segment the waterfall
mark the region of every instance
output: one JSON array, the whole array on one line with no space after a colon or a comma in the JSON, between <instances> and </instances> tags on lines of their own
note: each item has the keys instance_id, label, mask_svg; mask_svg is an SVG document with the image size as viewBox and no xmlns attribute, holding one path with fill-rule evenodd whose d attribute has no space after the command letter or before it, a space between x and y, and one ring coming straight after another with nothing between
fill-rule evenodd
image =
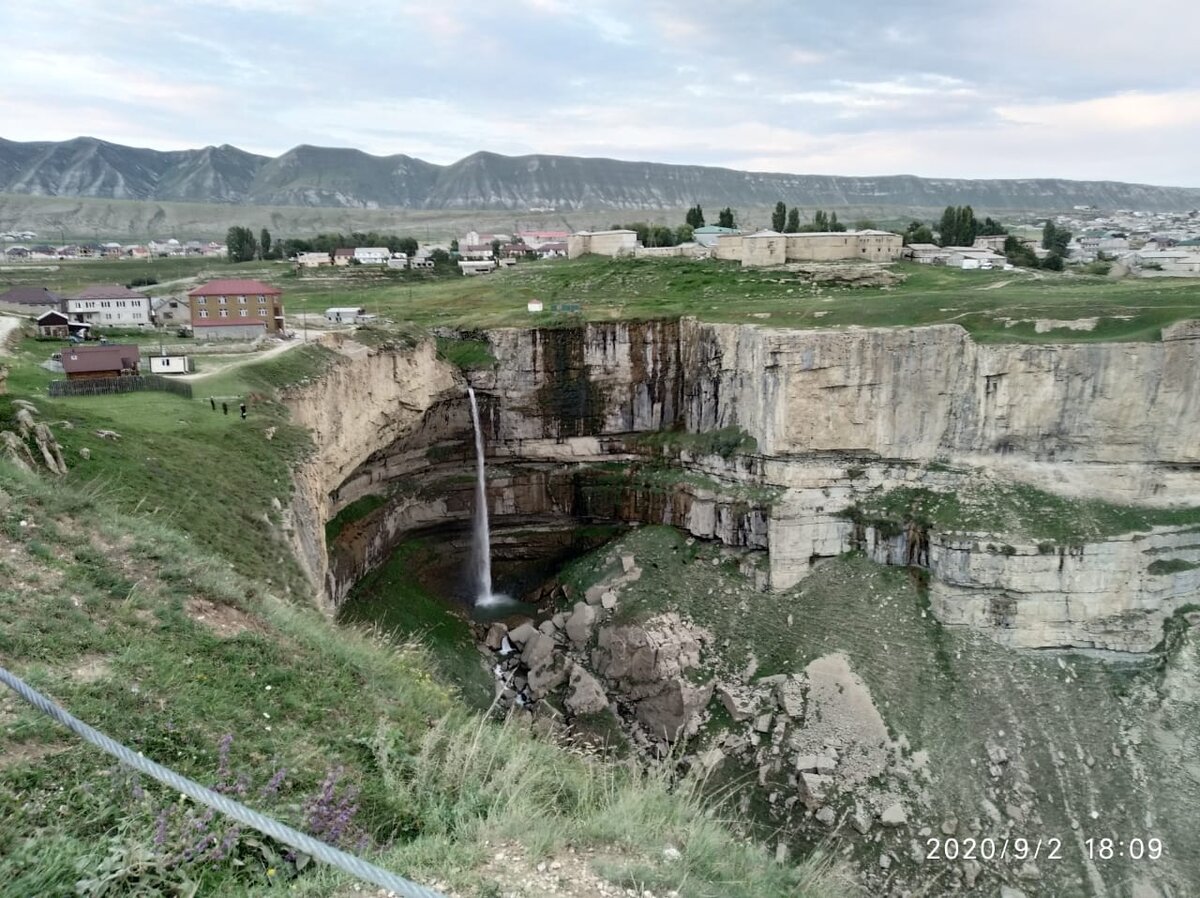
<instances>
[{"instance_id":1,"label":"waterfall","mask_svg":"<svg viewBox=\"0 0 1200 898\"><path fill-rule=\"evenodd\" d=\"M474 598L477 605L489 604L496 598L492 592L490 553L489 520L487 499L483 437L474 389L468 386L474 435L477 472L476 499L471 548L471 569L473 577Z\"/></svg>"}]
</instances>

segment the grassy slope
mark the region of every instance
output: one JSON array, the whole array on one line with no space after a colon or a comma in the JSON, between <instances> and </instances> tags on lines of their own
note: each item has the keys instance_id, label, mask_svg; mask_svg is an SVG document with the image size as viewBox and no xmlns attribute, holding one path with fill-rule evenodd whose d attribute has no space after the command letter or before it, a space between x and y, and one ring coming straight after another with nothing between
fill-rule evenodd
<instances>
[{"instance_id":1,"label":"grassy slope","mask_svg":"<svg viewBox=\"0 0 1200 898\"><path fill-rule=\"evenodd\" d=\"M588 258L569 262L532 262L484 277L470 278L357 270L311 272L296 276L279 263L247 263L235 266L218 260L156 260L152 262L94 262L65 265L50 273L12 267L0 271L0 289L11 283L39 283L64 291L95 281L122 282L150 274L164 283L178 278L229 276L264 277L283 286L287 310L319 312L333 305L363 305L371 312L423 326L448 325L472 328L626 318L667 318L690 314L703 320L804 328L960 324L979 341L1055 342L1157 340L1162 326L1195 316L1200 284L1187 279L1114 280L1072 273L958 271L928 266L900 265L908 280L896 288L820 288L801 283L786 272L742 269L734 263ZM1055 329L1039 334L1034 326L1039 319L1067 321L1098 317L1094 330ZM532 297L553 304L580 304L580 314L547 312L533 319L524 308ZM152 293L168 292L170 285L150 288Z\"/></svg>"},{"instance_id":2,"label":"grassy slope","mask_svg":"<svg viewBox=\"0 0 1200 898\"><path fill-rule=\"evenodd\" d=\"M1142 736L1158 718L1160 674L1151 658L1139 665L1113 665L1084 655L1007 650L980 635L944 628L932 617L919 580L903 569L881 567L852 554L826 564L796 587L781 594L759 594L739 571L740 556L701 542L690 544L670 528L648 527L628 533L615 544L577 561L566 575L578 589L612 572L622 551L634 555L644 574L621 590L620 618L632 621L669 608L710 629L719 646L708 651L710 673L741 671L752 655L758 660L758 676L802 670L810 660L830 652L846 652L894 735L905 734L914 750L928 749L935 776L933 810L924 821L934 825L951 816L965 822L984 814L980 802L990 787L985 743L990 740L1006 747L1028 771L1041 820L1016 827L1014 835L1065 837L1063 863L1042 866L1043 878L1029 894L1091 894L1070 881L1084 872L1080 840L1090 835L1124 837L1155 835L1165 840L1172 859L1156 868L1179 884L1200 881L1200 852L1194 844L1195 809L1182 810L1200 796L1200 783L1182 771L1196 769L1196 744L1186 747L1195 723L1186 722L1193 703L1179 691L1168 736L1153 740ZM1131 861L1114 861L1100 869L1110 887L1144 869ZM1194 637L1184 645L1194 672L1200 644ZM867 863L874 863L878 849L859 844ZM907 845L903 841L895 855L907 866ZM997 835L1000 827L985 820L985 835ZM1084 826L1076 833L1069 822L1084 817ZM1093 808L1100 814L1095 822L1085 819Z\"/></svg>"},{"instance_id":3,"label":"grassy slope","mask_svg":"<svg viewBox=\"0 0 1200 898\"><path fill-rule=\"evenodd\" d=\"M336 627L309 605L294 565L287 559L271 500L288 498L288 466L306 446L271 398L273 388L315 373L329 360L321 350L304 348L267 363L241 368L210 385L218 395L255 395L249 422L212 412L206 401L147 394L50 402L43 392L47 375L24 353L9 384L14 393L34 400L61 437L75 468L54 484L21 475L0 461L0 663L44 689L80 716L147 755L210 784L217 779L219 740L233 733L232 765L249 777L248 799L303 827L306 803L332 767L360 789L358 820L386 865L426 881L436 876L474 894L493 894L500 884L478 872L488 853L485 842L519 838L535 856L564 850L567 844L592 847L608 857L608 872L617 880L696 896L826 894L820 877L776 866L704 814L696 791L568 754L518 728L481 723L451 686L438 680L435 661L424 651ZM172 835L156 850L157 815L174 797L146 782L140 798L109 761L6 694L0 698L0 895L66 894L83 874L109 874L118 893L161 894L191 880L206 894L263 894L292 869L270 845L241 839L233 850L238 860L172 867L161 858L187 844ZM327 895L346 880L310 867L296 880L296 895ZM282 766L288 773L278 799L269 802L256 791ZM660 848L669 842L684 851L682 863L663 863ZM118 442L94 437L99 427L123 434ZM88 463L76 451L84 445L93 451Z\"/></svg>"}]
</instances>

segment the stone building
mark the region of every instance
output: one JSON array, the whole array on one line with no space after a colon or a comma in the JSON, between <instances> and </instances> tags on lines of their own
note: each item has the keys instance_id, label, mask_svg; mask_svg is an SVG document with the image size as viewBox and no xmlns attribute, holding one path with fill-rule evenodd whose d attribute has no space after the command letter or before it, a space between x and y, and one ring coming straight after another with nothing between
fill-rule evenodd
<instances>
[{"instance_id":1,"label":"stone building","mask_svg":"<svg viewBox=\"0 0 1200 898\"><path fill-rule=\"evenodd\" d=\"M616 229L601 231L583 231L572 234L568 237L568 258L573 259L589 254L612 256L632 254L637 244L637 232L626 229Z\"/></svg>"},{"instance_id":2,"label":"stone building","mask_svg":"<svg viewBox=\"0 0 1200 898\"><path fill-rule=\"evenodd\" d=\"M901 236L887 231L875 230L832 232L806 232L781 234L774 231L764 230L746 236L722 235L717 238L714 255L718 259L739 260L747 267L767 267L792 262L850 261L855 260L878 262L894 261L900 258L903 240Z\"/></svg>"}]
</instances>

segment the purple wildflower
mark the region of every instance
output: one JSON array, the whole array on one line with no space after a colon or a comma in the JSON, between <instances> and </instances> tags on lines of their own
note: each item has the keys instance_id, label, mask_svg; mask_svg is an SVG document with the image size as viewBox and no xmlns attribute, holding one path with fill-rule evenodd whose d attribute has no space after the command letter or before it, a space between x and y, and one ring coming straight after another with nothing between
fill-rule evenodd
<instances>
[{"instance_id":1,"label":"purple wildflower","mask_svg":"<svg viewBox=\"0 0 1200 898\"><path fill-rule=\"evenodd\" d=\"M277 795L286 775L286 768L279 768L265 786L260 791L260 797L265 798L270 798Z\"/></svg>"}]
</instances>

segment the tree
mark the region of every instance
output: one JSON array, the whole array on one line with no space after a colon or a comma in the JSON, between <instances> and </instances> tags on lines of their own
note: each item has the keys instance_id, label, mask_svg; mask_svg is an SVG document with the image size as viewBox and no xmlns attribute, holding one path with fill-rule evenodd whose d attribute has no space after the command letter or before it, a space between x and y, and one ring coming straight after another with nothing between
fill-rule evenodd
<instances>
[{"instance_id":1,"label":"tree","mask_svg":"<svg viewBox=\"0 0 1200 898\"><path fill-rule=\"evenodd\" d=\"M499 258L500 256L501 241L497 239L492 239L490 246L492 252L493 258Z\"/></svg>"},{"instance_id":2,"label":"tree","mask_svg":"<svg viewBox=\"0 0 1200 898\"><path fill-rule=\"evenodd\" d=\"M705 226L705 221L701 205L698 204L688 209L685 219L686 224L690 226L693 230Z\"/></svg>"},{"instance_id":3,"label":"tree","mask_svg":"<svg viewBox=\"0 0 1200 898\"><path fill-rule=\"evenodd\" d=\"M1036 254L1031 247L1014 236L1010 235L1006 239L1004 245L1004 252L1008 262L1016 267L1035 268L1041 267Z\"/></svg>"},{"instance_id":4,"label":"tree","mask_svg":"<svg viewBox=\"0 0 1200 898\"><path fill-rule=\"evenodd\" d=\"M450 256L448 252L440 248L430 251L429 258L437 265L443 265L450 262Z\"/></svg>"},{"instance_id":5,"label":"tree","mask_svg":"<svg viewBox=\"0 0 1200 898\"><path fill-rule=\"evenodd\" d=\"M719 212L717 226L725 228L734 228L734 214L731 207L727 207Z\"/></svg>"},{"instance_id":6,"label":"tree","mask_svg":"<svg viewBox=\"0 0 1200 898\"><path fill-rule=\"evenodd\" d=\"M799 215L800 211L798 207L792 207L788 212L786 223L784 229L784 233L797 233L800 229L800 220Z\"/></svg>"},{"instance_id":7,"label":"tree","mask_svg":"<svg viewBox=\"0 0 1200 898\"><path fill-rule=\"evenodd\" d=\"M1009 234L1008 229L1001 225L990 217L986 217L978 232L982 236L996 236Z\"/></svg>"},{"instance_id":8,"label":"tree","mask_svg":"<svg viewBox=\"0 0 1200 898\"><path fill-rule=\"evenodd\" d=\"M1073 236L1071 232L1064 229L1057 228L1052 220L1047 220L1043 230L1042 247L1061 257L1065 257L1069 253L1068 246Z\"/></svg>"},{"instance_id":9,"label":"tree","mask_svg":"<svg viewBox=\"0 0 1200 898\"><path fill-rule=\"evenodd\" d=\"M667 247L676 245L676 234L674 230L667 225L655 225L651 226L651 238L654 246Z\"/></svg>"},{"instance_id":10,"label":"tree","mask_svg":"<svg viewBox=\"0 0 1200 898\"><path fill-rule=\"evenodd\" d=\"M828 230L835 232L843 232L847 230L846 226L838 221L836 211L829 214L828 223Z\"/></svg>"},{"instance_id":11,"label":"tree","mask_svg":"<svg viewBox=\"0 0 1200 898\"><path fill-rule=\"evenodd\" d=\"M959 207L947 206L943 213L939 227L939 245L944 246L972 246L976 237L980 232L980 226L974 215L972 207L968 205Z\"/></svg>"},{"instance_id":12,"label":"tree","mask_svg":"<svg viewBox=\"0 0 1200 898\"><path fill-rule=\"evenodd\" d=\"M904 245L919 244L932 244L934 240L933 232L929 226L923 222L918 220L913 220L905 229L902 235Z\"/></svg>"},{"instance_id":13,"label":"tree","mask_svg":"<svg viewBox=\"0 0 1200 898\"><path fill-rule=\"evenodd\" d=\"M1053 271L1063 271L1064 265L1063 256L1056 251L1052 251L1041 263L1042 268Z\"/></svg>"},{"instance_id":14,"label":"tree","mask_svg":"<svg viewBox=\"0 0 1200 898\"><path fill-rule=\"evenodd\" d=\"M454 253L460 252L460 247L459 242L457 238L450 240L449 248L449 252Z\"/></svg>"},{"instance_id":15,"label":"tree","mask_svg":"<svg viewBox=\"0 0 1200 898\"><path fill-rule=\"evenodd\" d=\"M859 218L854 224L854 229L859 231L864 230L873 230L877 228L877 224L872 220L864 218Z\"/></svg>"},{"instance_id":16,"label":"tree","mask_svg":"<svg viewBox=\"0 0 1200 898\"><path fill-rule=\"evenodd\" d=\"M271 256L272 239L269 230L265 227L261 229L259 241L259 259L265 259L273 258Z\"/></svg>"},{"instance_id":17,"label":"tree","mask_svg":"<svg viewBox=\"0 0 1200 898\"><path fill-rule=\"evenodd\" d=\"M677 227L675 237L679 244L691 242L694 238L694 227L690 224L686 223Z\"/></svg>"},{"instance_id":18,"label":"tree","mask_svg":"<svg viewBox=\"0 0 1200 898\"><path fill-rule=\"evenodd\" d=\"M783 201L779 201L776 205L771 220L771 225L772 229L778 232L783 232L786 224L787 212L787 206Z\"/></svg>"},{"instance_id":19,"label":"tree","mask_svg":"<svg viewBox=\"0 0 1200 898\"><path fill-rule=\"evenodd\" d=\"M234 226L228 229L226 240L228 259L233 262L243 262L252 261L255 257L257 248L256 241L252 232L248 227Z\"/></svg>"},{"instance_id":20,"label":"tree","mask_svg":"<svg viewBox=\"0 0 1200 898\"><path fill-rule=\"evenodd\" d=\"M396 248L391 251L404 253L410 258L416 255L418 248L418 241L412 237L404 237L396 240ZM451 241L451 251L457 251L457 240Z\"/></svg>"}]
</instances>

